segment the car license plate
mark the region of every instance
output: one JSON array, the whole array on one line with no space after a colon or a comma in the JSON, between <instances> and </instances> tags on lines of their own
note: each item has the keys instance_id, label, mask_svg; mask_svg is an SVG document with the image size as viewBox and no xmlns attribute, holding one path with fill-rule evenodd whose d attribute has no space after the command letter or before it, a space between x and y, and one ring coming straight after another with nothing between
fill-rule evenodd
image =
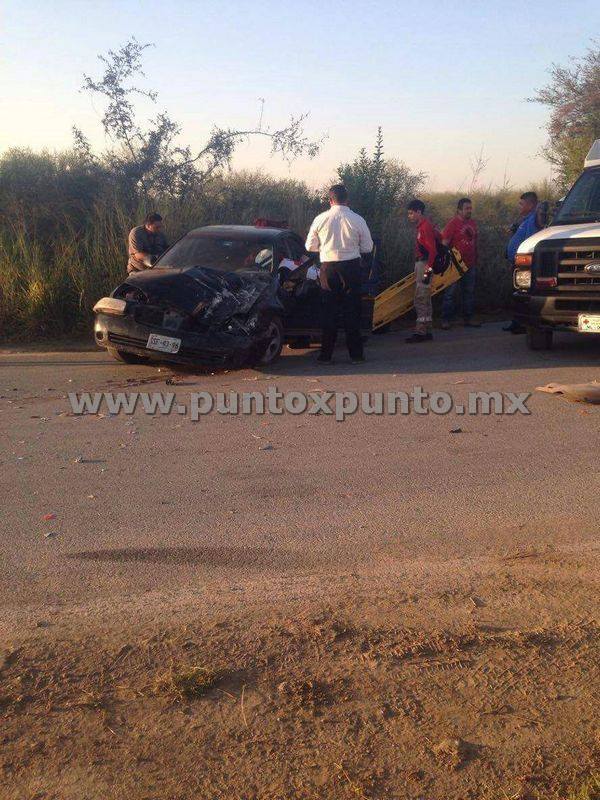
<instances>
[{"instance_id":1,"label":"car license plate","mask_svg":"<svg viewBox=\"0 0 600 800\"><path fill-rule=\"evenodd\" d=\"M150 334L147 343L146 348L149 349L169 353L176 353L179 351L181 344L181 340L182 339L155 334Z\"/></svg>"},{"instance_id":2,"label":"car license plate","mask_svg":"<svg viewBox=\"0 0 600 800\"><path fill-rule=\"evenodd\" d=\"M578 314L578 331L581 332L600 333L600 315L596 315Z\"/></svg>"}]
</instances>

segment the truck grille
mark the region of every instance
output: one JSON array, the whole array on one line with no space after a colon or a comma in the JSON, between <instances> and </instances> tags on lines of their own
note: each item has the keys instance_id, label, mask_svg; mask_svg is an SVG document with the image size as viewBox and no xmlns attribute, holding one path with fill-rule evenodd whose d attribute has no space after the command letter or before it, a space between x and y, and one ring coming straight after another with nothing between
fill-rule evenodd
<instances>
[{"instance_id":1,"label":"truck grille","mask_svg":"<svg viewBox=\"0 0 600 800\"><path fill-rule=\"evenodd\" d=\"M587 290L600 291L600 273L586 272L585 267L592 263L600 265L600 247L590 247L578 245L568 245L563 247L557 252L558 282L559 290L568 291Z\"/></svg>"}]
</instances>

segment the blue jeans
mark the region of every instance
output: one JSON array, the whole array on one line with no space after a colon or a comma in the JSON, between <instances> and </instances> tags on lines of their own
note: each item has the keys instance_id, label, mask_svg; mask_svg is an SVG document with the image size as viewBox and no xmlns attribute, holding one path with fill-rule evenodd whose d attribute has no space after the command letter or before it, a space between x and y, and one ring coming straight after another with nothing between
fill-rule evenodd
<instances>
[{"instance_id":1,"label":"blue jeans","mask_svg":"<svg viewBox=\"0 0 600 800\"><path fill-rule=\"evenodd\" d=\"M465 321L470 320L473 315L474 309L474 298L476 279L476 267L471 267L463 276L460 280L451 285L445 290L442 305L442 319L449 322L454 315L456 294L460 287L462 295L462 307L463 317Z\"/></svg>"}]
</instances>

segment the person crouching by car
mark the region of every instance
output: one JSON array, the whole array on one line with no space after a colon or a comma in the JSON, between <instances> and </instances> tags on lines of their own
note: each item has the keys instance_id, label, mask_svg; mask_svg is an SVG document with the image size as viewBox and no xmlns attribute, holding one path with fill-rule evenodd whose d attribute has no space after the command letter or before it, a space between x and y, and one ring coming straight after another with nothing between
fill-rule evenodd
<instances>
[{"instance_id":1,"label":"person crouching by car","mask_svg":"<svg viewBox=\"0 0 600 800\"><path fill-rule=\"evenodd\" d=\"M432 316L431 279L433 275L433 268L437 253L437 242L441 240L441 236L433 224L425 215L425 204L417 198L408 204L408 221L416 227L415 268L415 292L414 305L417 317L415 332L404 341L408 343L419 343L432 340Z\"/></svg>"},{"instance_id":2,"label":"person crouching by car","mask_svg":"<svg viewBox=\"0 0 600 800\"><path fill-rule=\"evenodd\" d=\"M135 227L130 231L128 239L128 259L127 270L128 274L146 269L152 266L158 258L168 247L168 242L163 232L163 220L160 214L155 212L147 214L143 225Z\"/></svg>"},{"instance_id":3,"label":"person crouching by car","mask_svg":"<svg viewBox=\"0 0 600 800\"><path fill-rule=\"evenodd\" d=\"M464 263L469 268L459 281L452 284L445 289L442 306L442 329L446 330L450 328L455 309L455 299L458 291L462 292L462 309L464 326L480 328L480 323L473 322L475 284L476 280L476 268L478 256L478 231L476 222L472 218L472 201L465 197L458 200L456 216L450 220L442 232L443 244L452 249L456 248L459 252Z\"/></svg>"},{"instance_id":4,"label":"person crouching by car","mask_svg":"<svg viewBox=\"0 0 600 800\"><path fill-rule=\"evenodd\" d=\"M307 252L319 252L321 265L319 275L322 292L322 332L321 351L317 361L330 365L337 336L338 313L342 310L347 345L352 363L364 362L362 337L360 332L361 310L361 255L372 252L373 243L369 229L364 219L348 207L348 192L344 185L339 184L331 187L329 191L330 209L315 218L310 228L305 245Z\"/></svg>"}]
</instances>

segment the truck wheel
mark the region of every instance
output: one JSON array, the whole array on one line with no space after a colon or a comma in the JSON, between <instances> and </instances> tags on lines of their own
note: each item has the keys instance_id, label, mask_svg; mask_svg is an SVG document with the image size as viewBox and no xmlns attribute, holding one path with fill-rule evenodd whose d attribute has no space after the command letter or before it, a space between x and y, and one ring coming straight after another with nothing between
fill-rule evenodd
<instances>
[{"instance_id":1,"label":"truck wheel","mask_svg":"<svg viewBox=\"0 0 600 800\"><path fill-rule=\"evenodd\" d=\"M547 350L552 348L553 342L553 331L548 329L541 329L528 326L526 332L526 339L528 347L532 350Z\"/></svg>"},{"instance_id":2,"label":"truck wheel","mask_svg":"<svg viewBox=\"0 0 600 800\"><path fill-rule=\"evenodd\" d=\"M132 364L148 364L149 358L125 351L112 348L108 348L108 353L115 359L123 363Z\"/></svg>"},{"instance_id":3,"label":"truck wheel","mask_svg":"<svg viewBox=\"0 0 600 800\"><path fill-rule=\"evenodd\" d=\"M269 322L265 336L266 343L263 347L262 354L258 360L258 363L263 366L271 364L280 356L283 345L284 333L282 322L278 317L273 317Z\"/></svg>"}]
</instances>

